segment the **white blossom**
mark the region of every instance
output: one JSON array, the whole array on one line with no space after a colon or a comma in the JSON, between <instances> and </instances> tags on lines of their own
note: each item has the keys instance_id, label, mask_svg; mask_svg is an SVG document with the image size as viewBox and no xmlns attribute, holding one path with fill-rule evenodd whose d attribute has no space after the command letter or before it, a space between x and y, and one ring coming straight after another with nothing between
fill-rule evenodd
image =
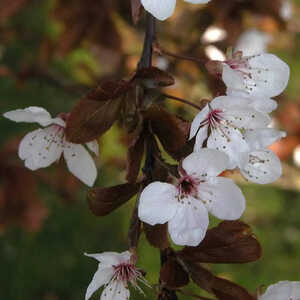
<instances>
[{"instance_id":1,"label":"white blossom","mask_svg":"<svg viewBox=\"0 0 300 300\"><path fill-rule=\"evenodd\" d=\"M244 93L250 97L271 98L280 94L286 88L289 78L289 72L290 74L289 66L275 55L266 53L249 56L243 56L242 51L238 51L233 54L232 58L226 60L223 64L222 78L227 88L227 94L230 95L236 93Z\"/></svg>"},{"instance_id":2,"label":"white blossom","mask_svg":"<svg viewBox=\"0 0 300 300\"><path fill-rule=\"evenodd\" d=\"M141 220L151 225L168 223L168 231L174 243L180 245L197 246L205 236L209 221L208 212L220 219L229 220L234 220L240 218L245 208L245 199L240 189L231 179L217 176L228 168L228 156L220 151L209 149L202 149L191 154L183 160L179 171L180 177L176 185L160 182L153 182L146 187L141 194L139 202L138 215Z\"/></svg>"},{"instance_id":3,"label":"white blossom","mask_svg":"<svg viewBox=\"0 0 300 300\"><path fill-rule=\"evenodd\" d=\"M24 122L31 123L36 122L43 126L49 126L45 128L35 130L25 135L20 144L18 153L20 158L25 161L25 166L31 170L35 170L46 167L59 160L62 154L63 154L69 170L74 175L87 185L92 186L97 176L97 170L93 159L83 145L68 142L65 137L65 125L66 114L61 114L55 118L51 118L50 114L44 109L40 107L29 107L27 108L6 112L3 116L15 122ZM96 140L85 144L94 154L98 155L98 144Z\"/></svg>"},{"instance_id":4,"label":"white blossom","mask_svg":"<svg viewBox=\"0 0 300 300\"><path fill-rule=\"evenodd\" d=\"M163 21L164 20L170 17L173 13L175 9L176 4L176 0L141 0L141 2L146 11L150 13L156 18ZM211 0L185 0L183 1L195 4L204 4L209 2Z\"/></svg>"},{"instance_id":5,"label":"white blossom","mask_svg":"<svg viewBox=\"0 0 300 300\"><path fill-rule=\"evenodd\" d=\"M205 142L207 148L215 149L226 153L230 159L229 169L233 169L237 167L238 163L237 153L250 151L249 145L245 139L244 133L250 129L266 128L271 121L269 116L252 108L252 102L250 99L233 96L222 96L214 99L197 114L191 125L190 138L192 138L196 135L194 151L197 151L203 147Z\"/></svg>"},{"instance_id":6,"label":"white blossom","mask_svg":"<svg viewBox=\"0 0 300 300\"><path fill-rule=\"evenodd\" d=\"M261 295L258 296L258 300L300 300L300 282L298 281L282 281L268 287L265 293Z\"/></svg>"},{"instance_id":7,"label":"white blossom","mask_svg":"<svg viewBox=\"0 0 300 300\"><path fill-rule=\"evenodd\" d=\"M282 174L282 168L281 163L279 159L272 151L267 148L272 144L281 138L286 136L286 133L272 128L265 128L261 129L251 130L246 130L244 135L245 139L249 146L249 152L237 153L238 161L238 167L242 175L248 180L255 183L264 184L268 184L273 182L277 180Z\"/></svg>"},{"instance_id":8,"label":"white blossom","mask_svg":"<svg viewBox=\"0 0 300 300\"><path fill-rule=\"evenodd\" d=\"M148 285L141 272L137 269L135 265L132 261L132 254L128 251L120 253L112 252L108 252L93 254L84 254L87 256L91 257L95 259L99 262L98 268L94 275L92 280L89 285L86 292L85 300L88 300L96 290L103 286L104 288L100 300L125 300L129 299L130 291L129 293L128 285L129 281L135 288L137 288L141 293L142 291L137 284L137 281L140 281L147 285Z\"/></svg>"}]
</instances>

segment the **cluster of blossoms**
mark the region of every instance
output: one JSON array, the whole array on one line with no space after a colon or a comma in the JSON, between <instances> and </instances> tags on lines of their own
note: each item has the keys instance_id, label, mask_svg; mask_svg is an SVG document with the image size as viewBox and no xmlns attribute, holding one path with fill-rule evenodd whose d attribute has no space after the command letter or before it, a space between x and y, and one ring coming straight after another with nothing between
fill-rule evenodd
<instances>
[{"instance_id":1,"label":"cluster of blossoms","mask_svg":"<svg viewBox=\"0 0 300 300\"><path fill-rule=\"evenodd\" d=\"M191 124L190 139L194 139L194 148L192 153L181 161L178 167L178 177L175 183L153 182L144 188L139 198L138 213L140 220L151 225L167 223L170 236L173 242L178 245L197 246L205 237L209 224L209 213L221 220L238 220L245 210L246 202L242 192L233 180L222 176L223 171L238 169L245 179L260 184L268 184L278 179L282 172L280 160L268 147L276 141L285 136L284 132L270 127L271 121L269 114L277 108L277 103L271 98L280 94L286 87L289 77L289 67L273 54L262 54L244 57L242 52L238 51L224 62L214 62L214 69L223 80L227 88L226 95L217 97L208 103L196 116ZM98 156L98 142L95 140L84 145L72 143L66 140L65 131L68 114L60 114L53 119L45 109L38 107L29 107L4 113L4 117L16 122L38 123L45 128L35 130L24 136L19 147L19 157L25 161L25 166L32 170L47 167L61 158L62 154L71 173L89 186L93 186L97 176L97 169L89 151ZM99 266L87 290L85 299L88 300L97 289L104 285L101 300L114 299L123 300L129 298L128 283L141 291L137 284L139 280L147 285L142 272L135 267L136 257L131 252L127 251L122 253L108 252L86 255L99 261ZM280 282L269 287L266 292L258 297L259 300L300 300L300 282ZM163 20L171 16L175 8L176 0L141 0L143 7L157 18ZM195 4L210 2L208 0L183 0Z\"/></svg>"},{"instance_id":2,"label":"cluster of blossoms","mask_svg":"<svg viewBox=\"0 0 300 300\"><path fill-rule=\"evenodd\" d=\"M203 239L209 224L208 212L220 219L227 220L235 220L240 218L245 208L245 200L241 191L232 180L218 175L227 170L238 169L247 180L261 184L271 183L279 178L282 172L280 160L268 147L274 142L285 136L284 132L269 127L271 120L269 113L277 107L276 102L270 98L277 95L285 89L289 78L289 66L272 54L262 54L249 57L243 57L241 52L237 52L231 58L224 62L217 62L223 80L227 88L227 95L215 98L202 109L193 120L190 131L190 139L195 138L194 152L183 160L178 170L180 175L175 185L161 182L153 182L145 188L140 197L139 216L142 221L151 225L168 223L169 233L174 243L180 245L197 246Z\"/></svg>"}]
</instances>

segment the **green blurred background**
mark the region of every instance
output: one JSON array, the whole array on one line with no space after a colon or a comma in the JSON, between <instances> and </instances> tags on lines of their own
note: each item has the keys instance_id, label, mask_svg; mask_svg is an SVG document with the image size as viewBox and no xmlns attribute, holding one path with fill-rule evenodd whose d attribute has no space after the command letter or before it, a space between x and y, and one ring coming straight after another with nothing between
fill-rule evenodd
<instances>
[{"instance_id":1,"label":"green blurred background","mask_svg":"<svg viewBox=\"0 0 300 300\"><path fill-rule=\"evenodd\" d=\"M2 0L0 6L0 112L33 105L45 107L52 115L69 111L89 87L106 78L118 78L129 75L134 69L142 49L143 19L136 28L131 22L129 1L106 1ZM289 86L285 94L279 97L279 109L274 115L274 123L287 131L290 137L272 148L282 158L285 172L282 179L270 186L250 185L238 178L247 200L247 209L242 219L251 225L263 248L263 256L258 262L241 265L221 265L209 266L216 274L235 281L254 291L258 286L274 283L280 280L300 280L300 172L296 146L300 144L300 87L298 79L300 75L300 1L290 1L292 14L286 18L279 13L284 1L264 1L263 5L256 1L252 5L241 5L242 1L227 0L233 5L221 13L222 3L216 0L209 8L179 3L174 17L158 26L159 36L164 47L178 53L183 52L201 57L207 53L200 37L209 26L216 25L226 30L228 37L213 44L223 51L237 40L239 35L252 27L273 37L268 48L277 54L291 66L291 77ZM92 215L85 200L87 188L66 173L64 163L36 175L38 198L33 205L20 204L24 209L14 213L7 203L12 200L5 194L6 182L5 173L0 182L0 299L11 300L72 300L84 299L85 291L97 267L97 262L84 256L84 252L124 251L127 247L127 232L134 199L108 216L99 218ZM100 156L97 161L99 174L96 185L107 186L124 182L126 161L126 134L116 125L100 139ZM193 63L155 57L153 62L160 66L167 65L170 72L176 76L176 85L167 92L193 100L212 97L215 88L205 72ZM145 269L150 283L157 284L159 265L159 251L150 247L142 235L139 266ZM16 124L1 117L0 122L0 146L4 152L8 142L36 127L30 124ZM168 109L190 120L196 112L175 103L165 103ZM155 297L154 292L145 287L145 291L151 300ZM137 292L132 299L144 299ZM198 291L193 284L188 289ZM12 154L17 159L16 147ZM229 31L239 24L238 30ZM5 160L7 156L3 155L0 159ZM14 197L17 204L19 197ZM179 295L180 300L186 297ZM97 299L98 293L92 299Z\"/></svg>"}]
</instances>

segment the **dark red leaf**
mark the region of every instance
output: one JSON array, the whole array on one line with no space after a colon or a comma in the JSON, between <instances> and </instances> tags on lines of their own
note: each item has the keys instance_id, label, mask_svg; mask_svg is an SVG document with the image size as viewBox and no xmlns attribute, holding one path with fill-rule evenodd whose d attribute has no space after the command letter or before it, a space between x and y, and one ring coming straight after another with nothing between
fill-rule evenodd
<instances>
[{"instance_id":1,"label":"dark red leaf","mask_svg":"<svg viewBox=\"0 0 300 300\"><path fill-rule=\"evenodd\" d=\"M105 188L100 187L94 188L89 190L87 197L89 206L92 212L97 216L104 216L108 214L125 203L129 200L138 192L140 186L139 182L135 184L127 183L111 187Z\"/></svg>"},{"instance_id":2,"label":"dark red leaf","mask_svg":"<svg viewBox=\"0 0 300 300\"><path fill-rule=\"evenodd\" d=\"M209 271L202 267L200 263L193 263L184 261L187 268L191 277L196 284L200 287L208 292L213 294L220 300L255 300L255 298L244 288L236 284L225 279L220 278L215 276Z\"/></svg>"},{"instance_id":3,"label":"dark red leaf","mask_svg":"<svg viewBox=\"0 0 300 300\"><path fill-rule=\"evenodd\" d=\"M101 85L87 94L83 99L78 102L72 111L67 121L66 134L68 141L75 143L85 143L97 138L107 131L109 129L119 116L122 102L122 96L126 96L126 93L132 88L131 84L122 80L120 81L114 81L106 82Z\"/></svg>"},{"instance_id":4,"label":"dark red leaf","mask_svg":"<svg viewBox=\"0 0 300 300\"><path fill-rule=\"evenodd\" d=\"M68 141L79 144L88 142L93 140L97 138L103 134L111 127L118 117L121 106L121 99L117 99L109 100L104 102L100 102L96 101L83 99L77 103L67 121L66 131L66 137Z\"/></svg>"},{"instance_id":5,"label":"dark red leaf","mask_svg":"<svg viewBox=\"0 0 300 300\"><path fill-rule=\"evenodd\" d=\"M165 249L169 247L168 232L167 224L158 224L154 226L152 226L146 223L143 223L143 227L145 232L146 237L148 241L152 246L156 248Z\"/></svg>"},{"instance_id":6,"label":"dark red leaf","mask_svg":"<svg viewBox=\"0 0 300 300\"><path fill-rule=\"evenodd\" d=\"M88 100L102 101L106 101L118 98L123 95L127 93L133 86L130 82L123 80L118 80L114 81L107 81L101 84L97 87L96 88L91 90L84 98Z\"/></svg>"},{"instance_id":7,"label":"dark red leaf","mask_svg":"<svg viewBox=\"0 0 300 300\"><path fill-rule=\"evenodd\" d=\"M190 127L190 123L182 120L176 116L166 111L162 108L158 106L152 106L152 108L148 110L146 114L146 118L150 119L152 129L154 134L158 137L164 148L172 157L178 160L182 159L185 154L184 147L187 141Z\"/></svg>"},{"instance_id":8,"label":"dark red leaf","mask_svg":"<svg viewBox=\"0 0 300 300\"><path fill-rule=\"evenodd\" d=\"M178 262L177 262L175 257L168 257L167 261L164 263L160 271L160 279L161 283L165 285L167 288L171 289L175 289L180 288L188 284L189 282L189 276L188 274Z\"/></svg>"},{"instance_id":9,"label":"dark red leaf","mask_svg":"<svg viewBox=\"0 0 300 300\"><path fill-rule=\"evenodd\" d=\"M134 77L134 79L137 79L142 81L146 87L150 88L163 87L169 86L174 84L175 82L174 78L168 73L155 67L150 67L148 68L143 68L137 71L137 72Z\"/></svg>"},{"instance_id":10,"label":"dark red leaf","mask_svg":"<svg viewBox=\"0 0 300 300\"><path fill-rule=\"evenodd\" d=\"M238 221L224 221L214 228L208 230L205 239L196 247L186 247L177 254L185 260L193 262L218 263L246 263L255 261L261 257L261 246L253 234L251 228L245 223Z\"/></svg>"}]
</instances>

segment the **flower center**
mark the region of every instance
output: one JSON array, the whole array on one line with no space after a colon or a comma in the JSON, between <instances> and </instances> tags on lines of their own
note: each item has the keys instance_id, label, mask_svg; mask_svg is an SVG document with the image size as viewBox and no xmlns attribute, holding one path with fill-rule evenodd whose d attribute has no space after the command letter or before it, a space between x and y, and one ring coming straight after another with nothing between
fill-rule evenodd
<instances>
[{"instance_id":1,"label":"flower center","mask_svg":"<svg viewBox=\"0 0 300 300\"><path fill-rule=\"evenodd\" d=\"M209 126L214 128L217 127L218 124L222 121L222 117L221 115L222 111L219 109L215 109L210 111L207 117L207 121L209 125Z\"/></svg>"},{"instance_id":2,"label":"flower center","mask_svg":"<svg viewBox=\"0 0 300 300\"><path fill-rule=\"evenodd\" d=\"M188 175L181 177L178 182L177 187L179 194L179 198L182 199L188 196L191 196L195 198L198 196L197 185L199 184L198 180Z\"/></svg>"},{"instance_id":3,"label":"flower center","mask_svg":"<svg viewBox=\"0 0 300 300\"><path fill-rule=\"evenodd\" d=\"M242 69L247 69L249 68L248 57L244 58L243 55L242 51L238 51L234 53L232 58L225 61L225 62L228 66L234 70L237 70L243 72Z\"/></svg>"},{"instance_id":4,"label":"flower center","mask_svg":"<svg viewBox=\"0 0 300 300\"><path fill-rule=\"evenodd\" d=\"M144 294L141 288L138 286L137 281L139 281L150 287L148 283L144 277L141 271L136 268L136 266L128 261L129 262L122 263L116 266L113 265L114 271L115 271L111 281L115 280L120 281L122 281L125 287L127 287L127 283L130 282L134 288L138 290L143 294Z\"/></svg>"},{"instance_id":5,"label":"flower center","mask_svg":"<svg viewBox=\"0 0 300 300\"><path fill-rule=\"evenodd\" d=\"M113 278L119 281L127 282L136 283L136 279L142 275L136 268L134 264L126 263L122 263L114 267L113 265L113 267L115 271Z\"/></svg>"},{"instance_id":6,"label":"flower center","mask_svg":"<svg viewBox=\"0 0 300 300\"><path fill-rule=\"evenodd\" d=\"M212 129L213 129L217 128L219 124L220 124L223 119L222 113L223 111L219 109L211 109L210 107L210 110L206 118L200 125L200 126L204 126L207 125Z\"/></svg>"}]
</instances>

